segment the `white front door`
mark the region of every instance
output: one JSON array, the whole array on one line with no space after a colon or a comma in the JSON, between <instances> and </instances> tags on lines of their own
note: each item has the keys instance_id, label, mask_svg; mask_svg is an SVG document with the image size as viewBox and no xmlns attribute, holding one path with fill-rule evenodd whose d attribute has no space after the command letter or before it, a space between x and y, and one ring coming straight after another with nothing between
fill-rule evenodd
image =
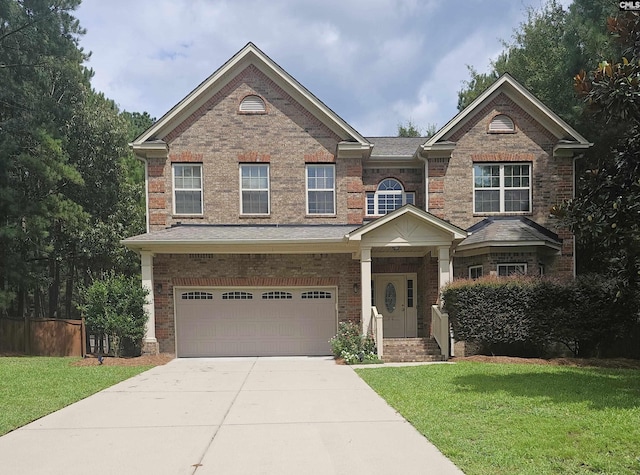
<instances>
[{"instance_id":1,"label":"white front door","mask_svg":"<svg viewBox=\"0 0 640 475\"><path fill-rule=\"evenodd\" d=\"M383 336L389 338L417 337L417 313L415 305L415 274L375 274L374 279L374 304L379 312L383 317Z\"/></svg>"}]
</instances>

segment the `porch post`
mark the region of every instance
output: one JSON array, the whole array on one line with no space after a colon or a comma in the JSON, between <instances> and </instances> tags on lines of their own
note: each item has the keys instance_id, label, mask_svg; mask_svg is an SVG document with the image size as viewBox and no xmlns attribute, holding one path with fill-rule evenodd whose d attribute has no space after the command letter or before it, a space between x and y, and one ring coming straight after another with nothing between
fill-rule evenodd
<instances>
[{"instance_id":1,"label":"porch post","mask_svg":"<svg viewBox=\"0 0 640 475\"><path fill-rule=\"evenodd\" d=\"M449 252L449 247L443 246L438 248L438 256L439 278L439 294L445 285L451 281L452 272L451 269L451 264ZM442 299L440 299L440 306L442 306Z\"/></svg>"},{"instance_id":2,"label":"porch post","mask_svg":"<svg viewBox=\"0 0 640 475\"><path fill-rule=\"evenodd\" d=\"M361 266L361 281L360 285L361 301L361 316L362 332L364 336L368 333L371 314L371 248L362 248L360 260Z\"/></svg>"},{"instance_id":3,"label":"porch post","mask_svg":"<svg viewBox=\"0 0 640 475\"><path fill-rule=\"evenodd\" d=\"M148 316L148 320L146 326L146 332L143 341L143 353L158 353L158 344L155 333L155 310L154 299L153 276L153 254L148 251L141 251L141 263L142 285L148 292L144 308Z\"/></svg>"}]
</instances>

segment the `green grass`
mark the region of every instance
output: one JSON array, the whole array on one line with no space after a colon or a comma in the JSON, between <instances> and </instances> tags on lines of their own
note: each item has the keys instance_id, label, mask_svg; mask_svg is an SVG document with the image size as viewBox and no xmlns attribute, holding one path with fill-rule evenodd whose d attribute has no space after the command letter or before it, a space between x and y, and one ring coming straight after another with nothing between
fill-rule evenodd
<instances>
[{"instance_id":1,"label":"green grass","mask_svg":"<svg viewBox=\"0 0 640 475\"><path fill-rule=\"evenodd\" d=\"M147 370L151 366L70 366L78 358L32 357L0 357L0 436L6 433L121 381Z\"/></svg>"},{"instance_id":2,"label":"green grass","mask_svg":"<svg viewBox=\"0 0 640 475\"><path fill-rule=\"evenodd\" d=\"M558 474L640 474L640 371L539 365L493 364L463 362L452 365L433 365L395 368L357 369L358 374L460 468L469 475Z\"/></svg>"}]
</instances>

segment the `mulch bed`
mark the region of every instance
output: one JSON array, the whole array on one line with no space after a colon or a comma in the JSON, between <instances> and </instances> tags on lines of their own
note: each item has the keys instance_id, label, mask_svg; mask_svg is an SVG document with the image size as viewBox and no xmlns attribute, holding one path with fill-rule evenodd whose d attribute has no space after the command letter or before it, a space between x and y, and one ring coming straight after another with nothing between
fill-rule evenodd
<instances>
[{"instance_id":1,"label":"mulch bed","mask_svg":"<svg viewBox=\"0 0 640 475\"><path fill-rule=\"evenodd\" d=\"M175 358L175 355L163 353L165 354L151 355L145 355L137 357L122 357L118 358L109 356L103 356L102 365L107 366L156 366L163 365ZM87 355L86 357L72 364L74 366L98 366L100 363L97 356L93 355Z\"/></svg>"}]
</instances>

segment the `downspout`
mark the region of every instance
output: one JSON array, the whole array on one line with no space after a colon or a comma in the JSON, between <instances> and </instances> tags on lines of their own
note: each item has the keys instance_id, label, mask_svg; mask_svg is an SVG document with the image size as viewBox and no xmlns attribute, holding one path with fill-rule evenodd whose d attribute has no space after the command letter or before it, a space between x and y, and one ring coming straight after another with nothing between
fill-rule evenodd
<instances>
[{"instance_id":1,"label":"downspout","mask_svg":"<svg viewBox=\"0 0 640 475\"><path fill-rule=\"evenodd\" d=\"M425 192L425 211L429 211L429 174L428 159L423 157L419 152L418 154L418 158L423 161L424 161L424 170Z\"/></svg>"},{"instance_id":2,"label":"downspout","mask_svg":"<svg viewBox=\"0 0 640 475\"><path fill-rule=\"evenodd\" d=\"M148 162L146 158L139 155L133 151L134 157L138 160L142 161L144 165L145 189L145 213L146 229L146 233L150 233L149 198L148 171ZM133 143L129 143L129 147L133 150Z\"/></svg>"},{"instance_id":3,"label":"downspout","mask_svg":"<svg viewBox=\"0 0 640 475\"><path fill-rule=\"evenodd\" d=\"M572 183L572 199L576 197L577 180L576 169L576 164L577 160L584 157L584 153L582 153L573 157L572 166L572 172L573 176ZM576 245L576 236L573 232L572 249L573 271L573 278L575 279L577 275Z\"/></svg>"}]
</instances>

